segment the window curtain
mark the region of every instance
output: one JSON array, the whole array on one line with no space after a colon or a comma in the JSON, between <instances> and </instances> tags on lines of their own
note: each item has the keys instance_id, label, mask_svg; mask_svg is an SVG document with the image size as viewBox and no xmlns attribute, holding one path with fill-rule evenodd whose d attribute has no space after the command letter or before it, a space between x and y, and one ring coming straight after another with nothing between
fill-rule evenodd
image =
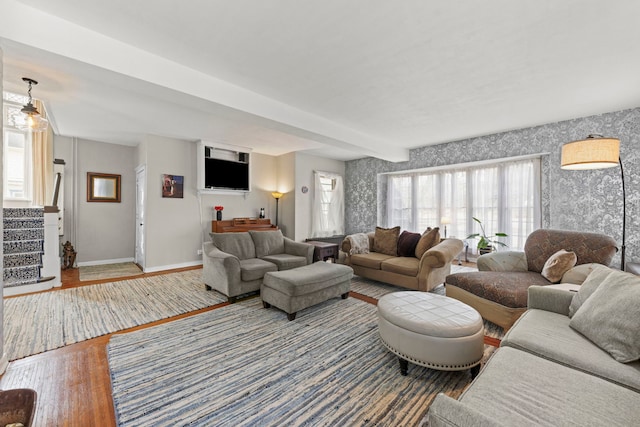
<instances>
[{"instance_id":1,"label":"window curtain","mask_svg":"<svg viewBox=\"0 0 640 427\"><path fill-rule=\"evenodd\" d=\"M318 171L314 171L314 195L312 211L312 224L311 237L328 237L344 234L344 188L343 179L341 175L335 173ZM331 180L331 186L323 185L323 180Z\"/></svg>"},{"instance_id":2,"label":"window curtain","mask_svg":"<svg viewBox=\"0 0 640 427\"><path fill-rule=\"evenodd\" d=\"M447 226L447 236L465 239L467 235L480 232L480 226L472 219L475 217L481 220L487 234L492 235L498 232L506 233L509 237L500 239L512 250L519 250L523 249L526 238L532 231L539 228L541 223L540 192L540 158L532 158L523 160L504 161L499 163L458 168L452 165L451 170L428 171L403 174L390 174L387 178L387 227L399 225L403 229L416 232L422 232L428 227L440 227L443 235L442 217L446 217L451 221Z\"/></svg>"},{"instance_id":3,"label":"window curtain","mask_svg":"<svg viewBox=\"0 0 640 427\"><path fill-rule=\"evenodd\" d=\"M46 131L42 132L30 132L32 143L33 184L32 205L43 206L51 203L53 196L54 177L53 170L53 132L51 126L48 126ZM38 100L33 100L35 106L45 119L46 113L43 104Z\"/></svg>"}]
</instances>

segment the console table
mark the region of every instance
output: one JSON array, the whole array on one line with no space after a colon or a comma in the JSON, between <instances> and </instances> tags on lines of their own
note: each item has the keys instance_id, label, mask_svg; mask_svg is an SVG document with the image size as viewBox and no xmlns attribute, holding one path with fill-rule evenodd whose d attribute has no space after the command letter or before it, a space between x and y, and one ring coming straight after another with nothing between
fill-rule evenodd
<instances>
[{"instance_id":1,"label":"console table","mask_svg":"<svg viewBox=\"0 0 640 427\"><path fill-rule=\"evenodd\" d=\"M259 231L269 231L278 230L277 226L271 224L270 219L248 218L235 218L231 220L212 221L211 228L212 232L218 233L233 232L245 232L250 230Z\"/></svg>"},{"instance_id":2,"label":"console table","mask_svg":"<svg viewBox=\"0 0 640 427\"><path fill-rule=\"evenodd\" d=\"M313 260L314 262L321 261L325 261L330 258L332 258L334 263L338 262L339 256L339 249L337 244L326 242L307 240L306 243L314 246L314 255Z\"/></svg>"}]
</instances>

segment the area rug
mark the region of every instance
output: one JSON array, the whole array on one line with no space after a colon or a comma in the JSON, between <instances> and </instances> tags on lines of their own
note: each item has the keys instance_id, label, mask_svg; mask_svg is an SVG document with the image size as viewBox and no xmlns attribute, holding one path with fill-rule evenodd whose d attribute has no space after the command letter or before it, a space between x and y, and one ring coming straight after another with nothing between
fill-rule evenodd
<instances>
[{"instance_id":1,"label":"area rug","mask_svg":"<svg viewBox=\"0 0 640 427\"><path fill-rule=\"evenodd\" d=\"M259 299L247 300L211 311L139 331L111 336L108 352L116 417L119 426L229 425L238 426L331 426L335 425L384 426L420 426L436 393L444 392L455 398L459 396L471 380L469 371L449 372L433 370L410 364L408 376L401 376L397 358L384 348L379 339L375 306L355 298L331 300L298 313L296 320L289 322L284 312L273 308L263 309ZM485 361L496 348L485 345Z\"/></svg>"},{"instance_id":2,"label":"area rug","mask_svg":"<svg viewBox=\"0 0 640 427\"><path fill-rule=\"evenodd\" d=\"M124 263L107 264L101 265L83 266L79 267L79 281L85 281L107 279L122 277L139 275L143 273L141 269L134 262L126 262Z\"/></svg>"},{"instance_id":3,"label":"area rug","mask_svg":"<svg viewBox=\"0 0 640 427\"><path fill-rule=\"evenodd\" d=\"M4 299L4 347L10 361L88 339L207 307L226 301L223 295L214 291L207 291L202 280L202 269L175 273L74 288Z\"/></svg>"}]
</instances>

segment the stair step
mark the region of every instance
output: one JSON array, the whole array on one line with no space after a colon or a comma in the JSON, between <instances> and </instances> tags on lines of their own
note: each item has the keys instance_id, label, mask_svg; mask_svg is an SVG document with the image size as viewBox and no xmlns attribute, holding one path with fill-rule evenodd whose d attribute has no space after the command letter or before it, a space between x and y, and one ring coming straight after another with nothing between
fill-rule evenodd
<instances>
[{"instance_id":1,"label":"stair step","mask_svg":"<svg viewBox=\"0 0 640 427\"><path fill-rule=\"evenodd\" d=\"M37 228L35 229L5 229L3 232L3 237L5 242L11 241L32 240L44 240L44 228Z\"/></svg>"},{"instance_id":2,"label":"stair step","mask_svg":"<svg viewBox=\"0 0 640 427\"><path fill-rule=\"evenodd\" d=\"M4 256L4 268L10 268L24 266L42 266L42 254L37 252L32 252L30 253L9 254Z\"/></svg>"},{"instance_id":3,"label":"stair step","mask_svg":"<svg viewBox=\"0 0 640 427\"><path fill-rule=\"evenodd\" d=\"M33 229L40 228L44 228L44 218L3 218L4 230Z\"/></svg>"},{"instance_id":4,"label":"stair step","mask_svg":"<svg viewBox=\"0 0 640 427\"><path fill-rule=\"evenodd\" d=\"M40 266L22 266L18 267L4 268L3 273L3 279L5 283L12 284L19 281L32 280L37 280L40 276Z\"/></svg>"},{"instance_id":5,"label":"stair step","mask_svg":"<svg viewBox=\"0 0 640 427\"><path fill-rule=\"evenodd\" d=\"M3 218L44 218L44 208L3 208Z\"/></svg>"},{"instance_id":6,"label":"stair step","mask_svg":"<svg viewBox=\"0 0 640 427\"><path fill-rule=\"evenodd\" d=\"M41 240L25 240L19 241L3 242L3 250L5 255L11 254L28 253L33 252L44 253L44 242Z\"/></svg>"}]
</instances>

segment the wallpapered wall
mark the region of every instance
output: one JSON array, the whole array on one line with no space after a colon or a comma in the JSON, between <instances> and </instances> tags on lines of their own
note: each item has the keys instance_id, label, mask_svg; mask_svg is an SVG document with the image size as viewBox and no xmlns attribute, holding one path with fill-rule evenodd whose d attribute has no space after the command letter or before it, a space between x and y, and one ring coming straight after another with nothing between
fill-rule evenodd
<instances>
[{"instance_id":1,"label":"wallpapered wall","mask_svg":"<svg viewBox=\"0 0 640 427\"><path fill-rule=\"evenodd\" d=\"M411 150L409 162L393 163L373 158L366 158L346 162L345 177L346 234L370 231L382 222L382 214L378 208L378 175L383 173L542 153L542 216L543 228L549 228L598 232L612 236L622 246L622 191L619 168L582 171L567 171L560 168L561 147L564 143L584 138L590 134L599 134L620 139L626 187L627 207L626 261L640 262L640 196L638 187L640 182L640 108L566 121L432 146L423 147ZM612 265L619 265L619 253L614 260Z\"/></svg>"}]
</instances>

